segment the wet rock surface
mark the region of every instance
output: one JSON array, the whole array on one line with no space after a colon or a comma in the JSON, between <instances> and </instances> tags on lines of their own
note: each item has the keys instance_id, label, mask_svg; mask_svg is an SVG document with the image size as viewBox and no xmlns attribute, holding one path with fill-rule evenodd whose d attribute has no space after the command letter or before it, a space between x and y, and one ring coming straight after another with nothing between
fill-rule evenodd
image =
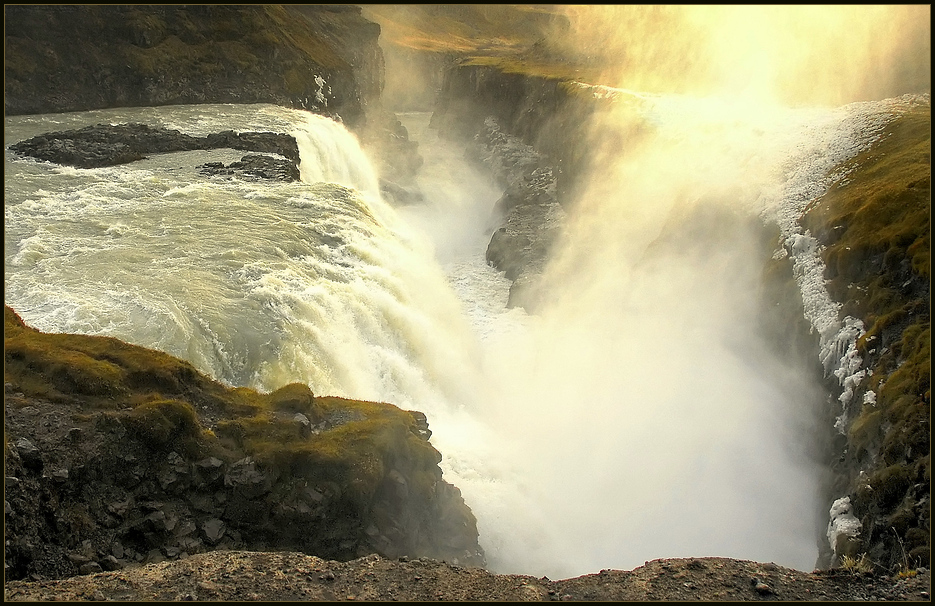
<instances>
[{"instance_id":1,"label":"wet rock surface","mask_svg":"<svg viewBox=\"0 0 935 606\"><path fill-rule=\"evenodd\" d=\"M468 155L485 167L506 188L492 211L500 218L501 226L492 236L485 254L488 263L505 274L506 278L512 281L508 303L508 307L523 307L532 313L543 295L540 291L540 279L550 252L562 229L565 213L558 200L553 168L545 157L516 137L504 132L494 117L488 117L484 122L484 128L474 136Z\"/></svg>"},{"instance_id":2,"label":"wet rock surface","mask_svg":"<svg viewBox=\"0 0 935 606\"><path fill-rule=\"evenodd\" d=\"M263 155L245 155L240 161L225 165L219 162L215 163L207 163L197 167L200 173L209 176L235 176L247 180L268 180L290 182L300 180L300 171L294 162L284 159Z\"/></svg>"}]
</instances>

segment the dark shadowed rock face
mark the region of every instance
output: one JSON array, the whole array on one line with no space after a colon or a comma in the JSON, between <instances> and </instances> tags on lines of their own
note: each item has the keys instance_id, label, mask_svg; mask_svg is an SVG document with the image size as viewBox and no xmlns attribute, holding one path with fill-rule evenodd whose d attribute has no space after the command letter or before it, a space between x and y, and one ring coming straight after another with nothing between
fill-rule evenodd
<instances>
[{"instance_id":1,"label":"dark shadowed rock face","mask_svg":"<svg viewBox=\"0 0 935 606\"><path fill-rule=\"evenodd\" d=\"M5 5L5 111L7 115L68 112L108 108L210 103L268 103L307 110L337 119L354 132L380 165L380 172L391 185L408 186L423 160L393 114L382 108L380 99L384 84L384 62L379 40L380 26L362 17L360 7L349 5L177 6ZM130 150L113 149L102 153L95 166L138 160ZM54 152L55 158L90 157L88 148L75 155L63 141ZM410 203L414 198L401 189L391 201ZM257 152L280 153L272 149L233 147Z\"/></svg>"},{"instance_id":2,"label":"dark shadowed rock face","mask_svg":"<svg viewBox=\"0 0 935 606\"><path fill-rule=\"evenodd\" d=\"M201 103L272 103L340 116L351 126L361 121L368 105L377 99L383 86L383 59L378 44L379 26L361 17L360 8L348 5L258 6L191 5L127 6L91 5L5 6L5 110L7 115L75 111L103 108Z\"/></svg>"},{"instance_id":3,"label":"dark shadowed rock face","mask_svg":"<svg viewBox=\"0 0 935 606\"><path fill-rule=\"evenodd\" d=\"M76 130L46 133L11 145L10 149L17 154L55 163L83 168L94 168L124 164L145 158L147 154L228 148L249 151L273 153L283 156L296 165L299 160L299 150L295 138L287 134L226 131L201 137L184 134L177 130L153 127L143 124L107 125L101 124Z\"/></svg>"},{"instance_id":4,"label":"dark shadowed rock face","mask_svg":"<svg viewBox=\"0 0 935 606\"><path fill-rule=\"evenodd\" d=\"M295 163L287 160L259 154L244 155L240 161L225 165L219 162L201 165L197 167L200 173L209 176L234 176L248 180L268 180L288 182L300 180L300 172Z\"/></svg>"}]
</instances>

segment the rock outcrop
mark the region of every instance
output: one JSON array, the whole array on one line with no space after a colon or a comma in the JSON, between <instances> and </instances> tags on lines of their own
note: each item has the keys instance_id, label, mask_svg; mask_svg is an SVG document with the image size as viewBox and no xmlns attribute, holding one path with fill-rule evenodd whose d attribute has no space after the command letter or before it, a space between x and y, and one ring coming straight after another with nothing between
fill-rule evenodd
<instances>
[{"instance_id":1,"label":"rock outcrop","mask_svg":"<svg viewBox=\"0 0 935 606\"><path fill-rule=\"evenodd\" d=\"M384 404L317 396L302 384L291 384L269 394L220 385L177 358L110 338L42 333L25 325L11 308L5 307L5 579L53 579L178 558L216 549L290 550L345 561L373 553L389 557L429 557L463 565L484 566L484 554L478 543L476 521L457 488L444 481L425 415Z\"/></svg>"},{"instance_id":2,"label":"rock outcrop","mask_svg":"<svg viewBox=\"0 0 935 606\"><path fill-rule=\"evenodd\" d=\"M469 147L468 155L485 166L505 189L495 208L501 221L501 228L493 234L487 250L487 260L512 281L509 305L523 307L532 312L549 292L539 283L545 260L561 231L565 212L589 167L606 149L618 153L643 135L644 125L638 120L601 131L598 137L591 137L592 124L601 123L601 115L609 111L612 102L565 78L509 72L491 65L477 65L468 60L451 63L445 73L432 118L432 124L442 135L465 141Z\"/></svg>"},{"instance_id":3,"label":"rock outcrop","mask_svg":"<svg viewBox=\"0 0 935 606\"><path fill-rule=\"evenodd\" d=\"M205 165L204 171L209 174L242 174L265 178L290 181L299 179L298 164L300 160L297 142L293 136L281 133L224 131L200 137L184 134L177 130L153 127L143 124L110 125L100 124L75 130L46 133L14 144L9 147L15 153L45 161L81 168L96 168L124 164L143 159L150 154L226 148L280 155L282 160L261 154L246 155L240 162L227 166Z\"/></svg>"},{"instance_id":4,"label":"rock outcrop","mask_svg":"<svg viewBox=\"0 0 935 606\"><path fill-rule=\"evenodd\" d=\"M834 502L828 537L835 540L834 558L865 556L889 570L929 564L931 547L930 386L930 279L931 137L930 104L926 98L894 120L876 144L834 171L840 176L834 186L813 204L801 221L821 244L829 295L842 304L841 317L852 317L861 323L846 375L829 376L829 407L835 427L833 467L836 479L831 491Z\"/></svg>"},{"instance_id":5,"label":"rock outcrop","mask_svg":"<svg viewBox=\"0 0 935 606\"><path fill-rule=\"evenodd\" d=\"M512 282L507 307L522 307L530 312L534 311L543 294L539 292L539 282L552 247L561 230L565 213L557 198L554 169L540 153L517 138L502 131L494 117L490 116L484 122L484 128L476 134L468 151L475 160L486 166L505 190L492 211L502 224L492 236L485 254L488 263L499 270Z\"/></svg>"},{"instance_id":6,"label":"rock outcrop","mask_svg":"<svg viewBox=\"0 0 935 606\"><path fill-rule=\"evenodd\" d=\"M483 562L474 520L455 488L442 481L424 417L385 405L320 397L295 384L269 395L217 385L175 359L111 340L37 333L5 311L6 578L57 578L221 548L293 549L343 561L373 551L391 557L423 555L471 564ZM416 147L379 101L384 79L378 26L362 18L359 7L340 5L250 6L35 6L5 6L5 107L7 115L185 103L270 102L336 116L351 127L384 159L383 188L403 200L412 195L405 186L420 164ZM858 159L844 178L803 219L822 244L830 292L865 328L854 349L862 370L842 411L839 407L844 386L829 376L829 428L839 420L832 441L829 536L834 532L836 564L871 561L884 573L928 565L930 557L930 113L927 107L895 124L891 135ZM527 305L536 298L536 280L568 196L596 151L581 133L603 108L601 100L582 93L571 80L448 58L438 64L447 67L433 121L444 133L474 142L474 155L501 177L505 194L497 206L505 221L488 247L488 260L514 277L513 305ZM793 352L814 351L815 342L789 292L789 264L777 258L765 268L788 329L779 342ZM627 137L640 136L638 123L632 132L614 133L603 143L619 151ZM134 156L123 148L94 152L111 161ZM245 166L205 166L217 174L257 167L245 159Z\"/></svg>"}]
</instances>

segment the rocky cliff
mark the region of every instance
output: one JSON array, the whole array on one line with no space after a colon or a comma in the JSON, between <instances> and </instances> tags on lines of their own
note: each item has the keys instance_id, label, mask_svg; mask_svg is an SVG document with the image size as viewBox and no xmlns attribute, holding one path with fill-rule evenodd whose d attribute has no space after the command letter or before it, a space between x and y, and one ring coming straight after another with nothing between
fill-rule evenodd
<instances>
[{"instance_id":1,"label":"rocky cliff","mask_svg":"<svg viewBox=\"0 0 935 606\"><path fill-rule=\"evenodd\" d=\"M343 560L371 550L388 555L416 554L475 563L481 561L473 519L454 488L441 481L425 418L384 405L320 397L297 385L269 394L222 388L179 361L113 341L36 333L6 311L5 447L8 578L54 577L219 548L289 548ZM378 28L352 6L22 6L5 6L5 107L7 114L58 112L117 106L212 102L272 102L338 116L381 152L390 175L402 182L418 168L418 158L403 129L379 104L384 80ZM866 328L856 352L865 372L844 414L837 407L843 386L828 376L829 465L836 473L827 498L858 523L834 550L852 563L866 557L884 571L928 565L930 545L930 251L930 113L921 109L894 123L887 137L855 161L853 168L802 220L824 245L829 290ZM424 62L437 72L436 126L471 143L474 155L501 179L503 228L491 240L487 258L515 281L510 304L527 305L576 180L594 156L576 135L603 107L601 99L582 95L562 72L565 66L533 70L528 63L475 56L467 61L436 47ZM787 262L766 259L767 288L788 320L783 347L815 354ZM425 103L426 91L412 103Z\"/></svg>"},{"instance_id":2,"label":"rocky cliff","mask_svg":"<svg viewBox=\"0 0 935 606\"><path fill-rule=\"evenodd\" d=\"M186 362L111 338L43 333L26 326L11 308L5 307L4 339L5 351L5 579L57 578L165 560L217 549L291 550L343 561L376 552L387 557L430 557L468 565L484 565L475 520L457 488L444 481L425 416L386 404L317 396L302 384L287 385L270 394L226 387L202 375Z\"/></svg>"},{"instance_id":3,"label":"rocky cliff","mask_svg":"<svg viewBox=\"0 0 935 606\"><path fill-rule=\"evenodd\" d=\"M268 102L338 114L349 124L359 123L368 105L378 99L382 87L383 67L378 45L379 26L362 18L357 7L340 5L266 6L182 5L144 6L13 5L5 7L5 110L7 114L50 113L113 107L198 103L241 103Z\"/></svg>"},{"instance_id":4,"label":"rocky cliff","mask_svg":"<svg viewBox=\"0 0 935 606\"><path fill-rule=\"evenodd\" d=\"M919 562L929 565L931 539L930 516L930 406L931 386L930 281L931 135L930 104L926 102L910 108L888 126L882 138L870 149L835 170L843 177L807 211L802 221L821 243L829 294L842 304L841 315L857 318L864 328L853 352L852 384L832 379L830 387L836 418L834 504L831 512L860 522L856 531L836 534L835 556L865 557L890 569Z\"/></svg>"}]
</instances>

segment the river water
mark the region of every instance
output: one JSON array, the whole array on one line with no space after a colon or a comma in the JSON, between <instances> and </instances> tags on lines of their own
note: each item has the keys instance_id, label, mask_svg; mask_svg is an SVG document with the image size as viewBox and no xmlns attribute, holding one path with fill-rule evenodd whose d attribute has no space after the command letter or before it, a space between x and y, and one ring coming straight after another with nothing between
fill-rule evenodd
<instances>
[{"instance_id":1,"label":"river water","mask_svg":"<svg viewBox=\"0 0 935 606\"><path fill-rule=\"evenodd\" d=\"M162 154L125 166L81 170L5 155L5 302L39 330L112 336L181 357L222 382L269 391L289 382L304 381L318 394L382 401L427 413L446 479L460 488L476 516L491 570L563 578L607 568L629 569L657 557L721 556L761 560L811 571L822 531L821 470L809 457L806 435L823 397L816 386L758 342L753 312L759 261L744 237L721 241L701 255L667 253L645 270L644 253L676 205L676 191L741 191L739 208L783 222L789 238L797 227L782 214L821 193L823 173L867 143L876 123L853 118L885 111L875 106L776 114L738 126L738 113L697 122L699 104L682 99L645 98L644 118L659 128L661 147L647 146L628 163L614 163L586 189L546 276L554 301L535 317L505 306L510 283L484 261L485 246L496 225L490 214L501 191L484 172L465 161L462 148L428 128L429 114L400 115L426 161L418 180L425 202L395 209L380 200L377 173L351 133L327 118L269 105L211 105L121 109L6 118L5 146L40 133L102 123L143 122L201 135L228 129L291 132L301 146L301 183L251 182L198 175L195 165L241 158L234 150Z\"/></svg>"}]
</instances>

